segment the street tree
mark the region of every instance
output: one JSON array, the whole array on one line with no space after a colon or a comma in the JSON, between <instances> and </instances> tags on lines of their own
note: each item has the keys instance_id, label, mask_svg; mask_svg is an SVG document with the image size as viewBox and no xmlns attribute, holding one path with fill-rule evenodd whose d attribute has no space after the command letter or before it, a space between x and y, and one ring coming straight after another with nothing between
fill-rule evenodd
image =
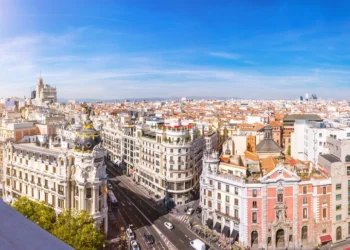
<instances>
[{"instance_id":1,"label":"street tree","mask_svg":"<svg viewBox=\"0 0 350 250\"><path fill-rule=\"evenodd\" d=\"M74 210L66 210L59 215L53 227L52 234L58 238L65 242L74 248L78 250L85 250L102 249L105 242L103 234L96 229L92 216L88 214L85 210L78 211Z\"/></svg>"},{"instance_id":2,"label":"street tree","mask_svg":"<svg viewBox=\"0 0 350 250\"><path fill-rule=\"evenodd\" d=\"M55 212L53 209L45 205L43 202L39 203L30 200L26 197L20 197L13 203L12 207L30 220L35 223L42 228L50 232L51 232L56 217Z\"/></svg>"}]
</instances>

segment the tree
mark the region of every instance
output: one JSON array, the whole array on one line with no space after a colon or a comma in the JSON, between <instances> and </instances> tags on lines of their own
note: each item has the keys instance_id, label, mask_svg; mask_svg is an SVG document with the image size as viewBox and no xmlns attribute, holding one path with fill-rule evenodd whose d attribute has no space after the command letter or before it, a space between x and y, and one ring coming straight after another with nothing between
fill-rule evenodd
<instances>
[{"instance_id":1,"label":"tree","mask_svg":"<svg viewBox=\"0 0 350 250\"><path fill-rule=\"evenodd\" d=\"M52 234L58 238L65 242L74 248L78 250L102 249L102 247L105 242L103 233L99 232L96 228L92 216L88 214L85 210L78 211L74 210L68 210L61 213L58 217L53 227Z\"/></svg>"},{"instance_id":2,"label":"tree","mask_svg":"<svg viewBox=\"0 0 350 250\"><path fill-rule=\"evenodd\" d=\"M55 221L56 216L55 211L51 208L45 205L43 202L39 203L30 200L26 197L21 197L16 200L12 206L16 210L33 222L40 226L42 228L50 232Z\"/></svg>"}]
</instances>

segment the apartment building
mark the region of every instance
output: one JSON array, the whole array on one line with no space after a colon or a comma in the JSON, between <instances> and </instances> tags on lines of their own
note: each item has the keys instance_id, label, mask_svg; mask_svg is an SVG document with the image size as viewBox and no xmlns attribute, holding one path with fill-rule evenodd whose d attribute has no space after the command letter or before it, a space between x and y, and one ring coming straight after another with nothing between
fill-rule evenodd
<instances>
[{"instance_id":1,"label":"apartment building","mask_svg":"<svg viewBox=\"0 0 350 250\"><path fill-rule=\"evenodd\" d=\"M135 165L134 179L148 189L157 196L164 198L165 204L185 204L196 197L196 189L199 188L199 177L202 170L202 157L205 146L205 141L199 130L190 124L186 126L179 124L171 126L165 126L162 124L152 127L148 127L143 124L136 125L136 133L140 146L139 163Z\"/></svg>"},{"instance_id":2,"label":"apartment building","mask_svg":"<svg viewBox=\"0 0 350 250\"><path fill-rule=\"evenodd\" d=\"M92 215L98 228L107 233L108 225L107 214L108 210L107 203L107 198L104 192L106 185L106 166L104 162L104 154L105 152L100 143L101 139L99 133L93 128L92 123L87 122L80 131L77 132L73 150L62 150L60 146L56 147L47 141L42 144L29 142L25 143L8 142L5 144L4 157L4 163L5 201L10 202L21 196L26 196L30 199L36 201L44 201L46 205L51 206L58 214L65 209L70 209L85 210Z\"/></svg>"},{"instance_id":3,"label":"apartment building","mask_svg":"<svg viewBox=\"0 0 350 250\"><path fill-rule=\"evenodd\" d=\"M296 120L294 126L294 131L291 135L291 155L295 158L307 161L317 162L318 156L320 154L329 154L329 146L327 142L327 138L330 137L336 139L346 139L350 138L350 127L347 125L330 122L317 122L305 120Z\"/></svg>"}]
</instances>

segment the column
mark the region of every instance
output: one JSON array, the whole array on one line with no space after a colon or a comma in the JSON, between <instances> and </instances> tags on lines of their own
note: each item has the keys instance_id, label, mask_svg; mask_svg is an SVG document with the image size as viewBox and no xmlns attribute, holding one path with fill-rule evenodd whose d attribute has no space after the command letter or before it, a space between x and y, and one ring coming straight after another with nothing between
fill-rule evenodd
<instances>
[{"instance_id":1,"label":"column","mask_svg":"<svg viewBox=\"0 0 350 250\"><path fill-rule=\"evenodd\" d=\"M93 185L92 190L92 214L95 214L96 210L97 212L96 205L96 201L98 198L98 194L96 193L97 189L95 185Z\"/></svg>"}]
</instances>

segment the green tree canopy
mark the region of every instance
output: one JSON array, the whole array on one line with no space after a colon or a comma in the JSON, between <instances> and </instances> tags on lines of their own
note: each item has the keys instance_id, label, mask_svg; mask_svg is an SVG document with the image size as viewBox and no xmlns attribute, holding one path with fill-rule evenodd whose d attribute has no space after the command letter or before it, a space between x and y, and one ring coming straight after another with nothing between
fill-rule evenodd
<instances>
[{"instance_id":1,"label":"green tree canopy","mask_svg":"<svg viewBox=\"0 0 350 250\"><path fill-rule=\"evenodd\" d=\"M42 201L42 203L38 203L30 200L26 197L20 197L14 202L13 207L15 209L30 220L49 232L51 232L53 224L54 224L56 216L55 211L51 208L47 206L46 207Z\"/></svg>"},{"instance_id":2,"label":"green tree canopy","mask_svg":"<svg viewBox=\"0 0 350 250\"><path fill-rule=\"evenodd\" d=\"M63 212L59 215L53 228L52 233L55 236L73 247L78 250L85 250L101 249L103 245L104 241L104 235L96 229L93 219L86 211L67 210Z\"/></svg>"}]
</instances>

